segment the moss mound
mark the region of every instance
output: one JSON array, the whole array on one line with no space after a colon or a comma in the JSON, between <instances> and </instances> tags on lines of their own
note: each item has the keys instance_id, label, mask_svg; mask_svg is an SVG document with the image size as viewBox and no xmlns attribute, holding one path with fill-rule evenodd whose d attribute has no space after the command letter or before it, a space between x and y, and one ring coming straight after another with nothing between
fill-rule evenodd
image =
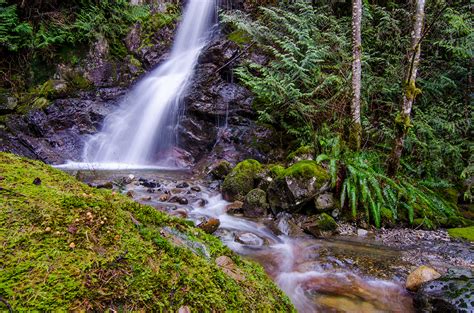
<instances>
[{"instance_id":1,"label":"moss mound","mask_svg":"<svg viewBox=\"0 0 474 313\"><path fill-rule=\"evenodd\" d=\"M185 305L195 311L293 311L291 303L265 274L260 266L243 260L222 245L219 240L192 226L189 222L171 217L158 211L151 207L138 204L123 196L117 195L110 191L91 188L62 172L44 164L8 154L0 153L0 296L16 311L102 311L110 309L124 311L174 311ZM224 256L228 257L236 264L234 269L223 268L215 259ZM0 302L0 311L5 310L5 303Z\"/></svg>"},{"instance_id":2,"label":"moss mound","mask_svg":"<svg viewBox=\"0 0 474 313\"><path fill-rule=\"evenodd\" d=\"M454 228L448 229L448 232L451 237L455 238L459 238L464 239L469 241L474 242L474 226L469 226L471 227L459 228Z\"/></svg>"},{"instance_id":3,"label":"moss mound","mask_svg":"<svg viewBox=\"0 0 474 313\"><path fill-rule=\"evenodd\" d=\"M287 156L287 160L290 161L291 161L300 157L305 156L311 156L315 154L315 151L313 147L311 146L305 145L307 146L302 146L300 147L296 150L292 152Z\"/></svg>"},{"instance_id":4,"label":"moss mound","mask_svg":"<svg viewBox=\"0 0 474 313\"><path fill-rule=\"evenodd\" d=\"M263 167L258 161L251 159L247 159L237 164L232 170L229 175L227 175L223 183L222 187L222 191L226 199L232 201L236 200L243 201L246 194L254 188L255 180L257 177L257 175L263 171Z\"/></svg>"},{"instance_id":5,"label":"moss mound","mask_svg":"<svg viewBox=\"0 0 474 313\"><path fill-rule=\"evenodd\" d=\"M283 177L306 178L310 178L315 177L319 181L325 181L330 179L328 172L314 161L308 160L304 160L296 163L291 166L280 172L279 177Z\"/></svg>"},{"instance_id":6,"label":"moss mound","mask_svg":"<svg viewBox=\"0 0 474 313\"><path fill-rule=\"evenodd\" d=\"M320 229L324 231L331 231L336 230L338 226L334 219L332 217L325 213L323 213L319 216L317 224L319 228Z\"/></svg>"}]
</instances>

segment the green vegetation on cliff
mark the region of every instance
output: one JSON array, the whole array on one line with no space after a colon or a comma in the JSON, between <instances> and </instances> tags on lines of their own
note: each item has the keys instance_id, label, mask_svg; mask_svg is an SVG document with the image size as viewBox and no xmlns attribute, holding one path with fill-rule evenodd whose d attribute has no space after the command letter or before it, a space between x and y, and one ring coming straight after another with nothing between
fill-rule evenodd
<instances>
[{"instance_id":1,"label":"green vegetation on cliff","mask_svg":"<svg viewBox=\"0 0 474 313\"><path fill-rule=\"evenodd\" d=\"M199 311L293 311L288 299L265 274L262 268L235 255L215 238L192 226L190 222L168 216L149 206L141 205L109 190L97 190L77 181L69 175L44 164L9 154L0 153L0 282L0 310L4 310L6 302L16 311L45 311L94 310L149 311L176 310L183 306Z\"/></svg>"}]
</instances>

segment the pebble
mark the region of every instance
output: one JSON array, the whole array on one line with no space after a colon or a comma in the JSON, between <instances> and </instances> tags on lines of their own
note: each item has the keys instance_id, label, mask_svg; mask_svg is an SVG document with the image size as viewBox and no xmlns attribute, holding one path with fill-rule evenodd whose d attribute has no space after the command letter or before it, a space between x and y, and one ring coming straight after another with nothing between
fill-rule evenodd
<instances>
[{"instance_id":1,"label":"pebble","mask_svg":"<svg viewBox=\"0 0 474 313\"><path fill-rule=\"evenodd\" d=\"M181 183L176 185L176 188L181 188L179 189L184 188L190 187L189 186L189 184L187 182L183 182Z\"/></svg>"},{"instance_id":2,"label":"pebble","mask_svg":"<svg viewBox=\"0 0 474 313\"><path fill-rule=\"evenodd\" d=\"M191 187L191 190L196 192L200 192L201 190L202 189L198 186L195 186Z\"/></svg>"}]
</instances>

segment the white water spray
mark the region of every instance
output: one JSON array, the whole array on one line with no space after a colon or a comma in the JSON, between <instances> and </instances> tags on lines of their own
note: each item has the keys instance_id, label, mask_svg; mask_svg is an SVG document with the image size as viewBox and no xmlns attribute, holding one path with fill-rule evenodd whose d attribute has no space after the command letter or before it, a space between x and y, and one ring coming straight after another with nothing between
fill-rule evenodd
<instances>
[{"instance_id":1,"label":"white water spray","mask_svg":"<svg viewBox=\"0 0 474 313\"><path fill-rule=\"evenodd\" d=\"M173 166L169 153L176 143L175 130L178 118L179 103L188 81L192 77L197 60L209 36L215 14L215 0L190 0L184 13L182 23L179 28L169 60L154 70L135 87L126 97L118 109L105 119L102 131L92 136L86 143L83 158L84 162L102 165L111 164L120 164L133 167L151 165Z\"/></svg>"}]
</instances>

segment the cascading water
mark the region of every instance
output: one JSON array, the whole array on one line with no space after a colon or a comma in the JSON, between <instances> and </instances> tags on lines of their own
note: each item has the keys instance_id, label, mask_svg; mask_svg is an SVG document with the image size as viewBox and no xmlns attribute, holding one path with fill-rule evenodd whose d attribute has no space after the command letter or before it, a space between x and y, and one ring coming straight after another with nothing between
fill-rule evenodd
<instances>
[{"instance_id":1,"label":"cascading water","mask_svg":"<svg viewBox=\"0 0 474 313\"><path fill-rule=\"evenodd\" d=\"M128 94L118 110L111 114L105 119L102 131L92 136L86 143L83 156L84 162L95 164L114 164L118 166L123 165L135 166L156 165L173 166L169 159L168 152L176 144L175 129L177 123L180 99L193 72L198 58L209 36L215 14L215 0L190 0L183 15L183 21L179 28L169 60L154 70L145 78Z\"/></svg>"}]
</instances>

